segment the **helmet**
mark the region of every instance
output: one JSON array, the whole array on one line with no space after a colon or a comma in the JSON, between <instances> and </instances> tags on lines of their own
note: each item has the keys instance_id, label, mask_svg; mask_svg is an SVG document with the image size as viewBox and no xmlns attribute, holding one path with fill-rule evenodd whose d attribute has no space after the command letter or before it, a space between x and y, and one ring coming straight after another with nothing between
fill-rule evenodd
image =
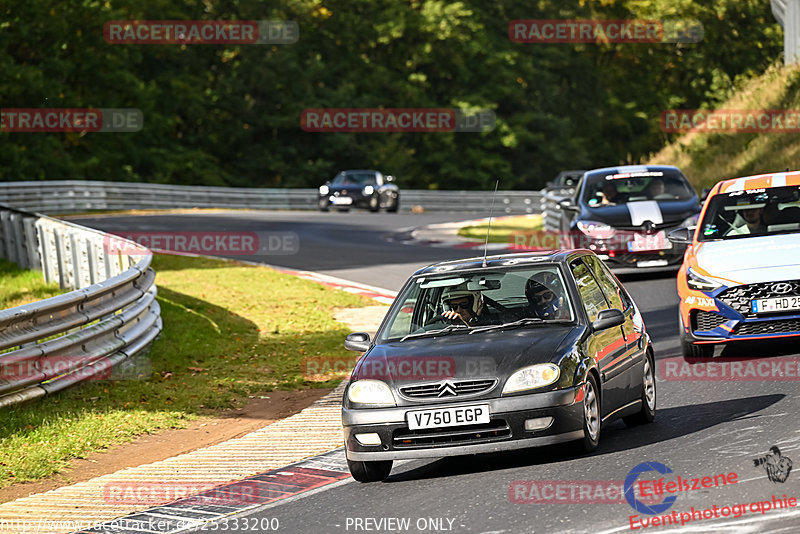
<instances>
[{"instance_id":1,"label":"helmet","mask_svg":"<svg viewBox=\"0 0 800 534\"><path fill-rule=\"evenodd\" d=\"M553 273L537 273L529 278L525 286L525 294L529 304L540 318L547 319L555 315L559 308L560 298L560 293L554 283L544 283L543 281L552 276L554 281L557 283L559 278ZM545 301L540 301L535 295L548 291L553 295L552 299Z\"/></svg>"},{"instance_id":2,"label":"helmet","mask_svg":"<svg viewBox=\"0 0 800 534\"><path fill-rule=\"evenodd\" d=\"M463 284L459 286L453 286L445 288L442 294L442 301L449 304L449 300L466 297L471 299L471 310L473 314L477 316L480 312L483 306L483 297L480 291L467 290Z\"/></svg>"}]
</instances>

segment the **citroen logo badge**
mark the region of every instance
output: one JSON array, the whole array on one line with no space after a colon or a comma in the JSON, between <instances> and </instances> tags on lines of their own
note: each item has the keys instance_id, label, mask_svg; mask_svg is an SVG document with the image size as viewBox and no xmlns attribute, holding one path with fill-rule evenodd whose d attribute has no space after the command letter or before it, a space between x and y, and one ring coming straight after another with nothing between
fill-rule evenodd
<instances>
[{"instance_id":1,"label":"citroen logo badge","mask_svg":"<svg viewBox=\"0 0 800 534\"><path fill-rule=\"evenodd\" d=\"M448 382L445 382L440 385L438 389L438 393L437 397L452 396L456 396L457 394L452 384Z\"/></svg>"}]
</instances>

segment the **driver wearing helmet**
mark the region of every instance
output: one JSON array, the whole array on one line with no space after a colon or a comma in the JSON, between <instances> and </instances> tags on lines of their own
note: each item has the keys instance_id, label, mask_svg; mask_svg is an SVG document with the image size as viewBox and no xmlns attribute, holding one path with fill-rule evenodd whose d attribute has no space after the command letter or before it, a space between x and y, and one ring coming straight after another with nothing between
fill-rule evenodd
<instances>
[{"instance_id":1,"label":"driver wearing helmet","mask_svg":"<svg viewBox=\"0 0 800 534\"><path fill-rule=\"evenodd\" d=\"M531 316L545 320L552 320L569 319L569 309L564 305L564 301L561 290L562 288L559 278L553 273L536 273L527 280L525 287L525 294L529 304L528 310Z\"/></svg>"},{"instance_id":2,"label":"driver wearing helmet","mask_svg":"<svg viewBox=\"0 0 800 534\"><path fill-rule=\"evenodd\" d=\"M478 326L496 324L500 324L498 315L486 309L482 292L469 290L462 286L447 287L442 294L442 300L444 304L445 310L442 315L447 319L457 323L463 323L469 326Z\"/></svg>"}]
</instances>

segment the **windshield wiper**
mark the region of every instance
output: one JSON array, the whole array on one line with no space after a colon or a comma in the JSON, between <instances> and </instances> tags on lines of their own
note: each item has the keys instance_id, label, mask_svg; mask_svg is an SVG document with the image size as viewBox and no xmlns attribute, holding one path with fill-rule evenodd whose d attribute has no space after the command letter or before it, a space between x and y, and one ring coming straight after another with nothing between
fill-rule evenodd
<instances>
[{"instance_id":1,"label":"windshield wiper","mask_svg":"<svg viewBox=\"0 0 800 534\"><path fill-rule=\"evenodd\" d=\"M471 334L482 331L486 331L496 329L508 328L520 326L525 326L535 324L540 324L546 322L542 319L538 318L523 318L516 321L505 323L498 325L490 325L474 328L469 332Z\"/></svg>"},{"instance_id":2,"label":"windshield wiper","mask_svg":"<svg viewBox=\"0 0 800 534\"><path fill-rule=\"evenodd\" d=\"M400 342L404 341L409 338L416 337L432 336L433 335L446 334L452 332L456 330L462 330L470 328L465 325L457 324L453 324L437 330L433 330L419 333L409 334L400 339Z\"/></svg>"}]
</instances>

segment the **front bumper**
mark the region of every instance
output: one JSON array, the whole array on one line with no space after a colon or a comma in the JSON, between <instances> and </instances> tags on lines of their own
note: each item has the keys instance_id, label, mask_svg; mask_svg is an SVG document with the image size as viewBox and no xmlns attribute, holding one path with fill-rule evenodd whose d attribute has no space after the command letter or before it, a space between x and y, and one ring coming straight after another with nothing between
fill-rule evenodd
<instances>
[{"instance_id":1,"label":"front bumper","mask_svg":"<svg viewBox=\"0 0 800 534\"><path fill-rule=\"evenodd\" d=\"M546 445L583 438L583 403L575 398L581 387L575 387L556 391L482 400L474 399L467 402L459 402L379 409L342 409L342 416L347 459L370 461L438 457L494 452ZM406 412L429 408L441 408L476 405L489 404L490 424L449 427L413 431L409 429L406 420ZM533 431L525 430L524 426L526 419L553 417L552 423L545 429ZM377 433L381 441L381 445L362 445L354 436L363 433Z\"/></svg>"},{"instance_id":2,"label":"front bumper","mask_svg":"<svg viewBox=\"0 0 800 534\"><path fill-rule=\"evenodd\" d=\"M361 193L342 195L338 194L338 191L324 195L319 195L319 201L327 201L328 205L335 208L368 208L372 195L365 196ZM349 204L344 203L340 199L351 199Z\"/></svg>"},{"instance_id":3,"label":"front bumper","mask_svg":"<svg viewBox=\"0 0 800 534\"><path fill-rule=\"evenodd\" d=\"M684 334L688 341L698 344L713 344L737 341L772 339L787 337L800 336L800 313L759 314L743 313L733 308L717 297L721 292L707 293L692 291L692 295L682 298L681 303L681 315L684 326ZM699 301L704 306L696 306ZM694 294L704 295L696 298Z\"/></svg>"}]
</instances>

